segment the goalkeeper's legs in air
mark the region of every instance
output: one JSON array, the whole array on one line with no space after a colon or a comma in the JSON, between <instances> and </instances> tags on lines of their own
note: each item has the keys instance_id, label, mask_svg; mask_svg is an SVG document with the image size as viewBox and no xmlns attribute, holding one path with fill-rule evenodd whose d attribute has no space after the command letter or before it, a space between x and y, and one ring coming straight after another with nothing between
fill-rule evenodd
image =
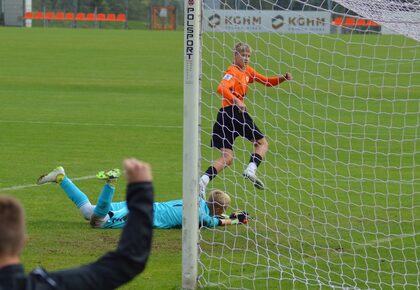
<instances>
[{"instance_id":1,"label":"goalkeeper's legs in air","mask_svg":"<svg viewBox=\"0 0 420 290\"><path fill-rule=\"evenodd\" d=\"M244 172L244 177L248 178L252 183L253 181L254 186L259 189L264 189L264 183L257 177L256 172L257 169L265 155L268 150L268 143L265 137L262 138L254 142L253 141L255 150L253 154L252 154L248 165Z\"/></svg>"},{"instance_id":2,"label":"goalkeeper's legs in air","mask_svg":"<svg viewBox=\"0 0 420 290\"><path fill-rule=\"evenodd\" d=\"M120 176L122 172L118 169L112 169L108 171L101 171L97 173L96 177L100 180L104 180L106 184L104 186L99 197L97 207L99 206L97 213L101 212L100 208L109 201L110 203L110 210L114 210L116 211L127 206L126 201L118 202L111 202L112 198L109 197L109 194L114 194L115 190L115 184Z\"/></svg>"},{"instance_id":3,"label":"goalkeeper's legs in air","mask_svg":"<svg viewBox=\"0 0 420 290\"><path fill-rule=\"evenodd\" d=\"M70 200L77 206L85 219L89 220L93 212L94 207L90 202L86 194L81 191L66 175L63 167L60 166L55 169L49 173L38 178L37 184L54 183L58 183L67 195Z\"/></svg>"},{"instance_id":4,"label":"goalkeeper's legs in air","mask_svg":"<svg viewBox=\"0 0 420 290\"><path fill-rule=\"evenodd\" d=\"M37 183L39 185L47 183L55 183L59 184L64 191L68 197L78 208L85 219L90 220L93 214L96 207L95 205L92 205L87 195L83 192L66 176L64 168L60 166L55 169L49 173L42 176L38 178ZM97 174L96 178L107 181L101 193L104 192L103 198L104 199L97 201L102 203L102 200L107 201L110 194L113 195L115 189L113 184L117 179L120 175L120 171L118 169L114 169L106 172L102 171ZM117 210L125 205L125 202L121 202L119 203L113 203L110 205L112 209ZM103 210L99 210L97 211L101 214Z\"/></svg>"},{"instance_id":5,"label":"goalkeeper's legs in air","mask_svg":"<svg viewBox=\"0 0 420 290\"><path fill-rule=\"evenodd\" d=\"M112 199L115 192L115 184L118 178L121 174L119 169L113 169L108 171L100 171L96 176L97 178L106 182L99 196L98 201L91 216L90 220L90 224L94 227L100 227L106 222L109 217L107 216L109 212L112 208ZM119 204L114 206L117 207L122 203L118 203Z\"/></svg>"}]
</instances>

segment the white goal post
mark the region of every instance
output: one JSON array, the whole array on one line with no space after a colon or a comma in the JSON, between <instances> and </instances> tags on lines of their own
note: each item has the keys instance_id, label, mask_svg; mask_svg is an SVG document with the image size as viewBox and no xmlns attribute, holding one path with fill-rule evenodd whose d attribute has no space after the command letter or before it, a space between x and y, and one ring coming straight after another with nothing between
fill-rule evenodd
<instances>
[{"instance_id":1,"label":"white goal post","mask_svg":"<svg viewBox=\"0 0 420 290\"><path fill-rule=\"evenodd\" d=\"M183 219L183 260L182 287L187 290L199 287L221 289L420 289L420 9L420 0L190 0L185 2L184 43L184 118L183 183L184 214ZM273 86L250 82L245 99L247 110L268 141L268 150L256 172L266 186L262 191L242 176L255 148L249 140L239 137L235 139L233 163L211 179L205 190L219 189L229 194L232 200L227 213L243 209L252 217L249 223L221 227L199 227L198 217L199 179L220 155L220 151L211 147L213 129L222 101L218 87L233 59L233 48L239 42L246 43L253 49L249 65L264 76L277 76L290 71L294 80Z\"/></svg>"},{"instance_id":2,"label":"white goal post","mask_svg":"<svg viewBox=\"0 0 420 290\"><path fill-rule=\"evenodd\" d=\"M199 77L201 73L200 66L200 43L201 1L188 0L185 6L184 55L184 111L183 134L183 204L182 255L182 285L184 289L195 289L197 284L198 230L198 208L197 204L198 198L198 176L200 168L199 157L199 148L200 144L199 129L199 120L200 84Z\"/></svg>"}]
</instances>

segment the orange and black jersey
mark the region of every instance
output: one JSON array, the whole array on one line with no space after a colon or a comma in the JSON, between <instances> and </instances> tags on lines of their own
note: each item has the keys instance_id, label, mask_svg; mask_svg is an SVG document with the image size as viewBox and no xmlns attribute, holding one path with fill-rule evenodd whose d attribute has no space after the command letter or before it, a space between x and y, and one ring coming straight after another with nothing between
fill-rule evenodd
<instances>
[{"instance_id":1,"label":"orange and black jersey","mask_svg":"<svg viewBox=\"0 0 420 290\"><path fill-rule=\"evenodd\" d=\"M283 80L283 76L269 77L263 75L255 71L252 67L248 66L242 69L232 63L227 69L224 74L224 76L217 89L218 93L223 97L222 104L223 108L234 104L233 100L235 97L243 101L248 89L248 84L252 83L255 81L260 83L266 86L276 86Z\"/></svg>"}]
</instances>

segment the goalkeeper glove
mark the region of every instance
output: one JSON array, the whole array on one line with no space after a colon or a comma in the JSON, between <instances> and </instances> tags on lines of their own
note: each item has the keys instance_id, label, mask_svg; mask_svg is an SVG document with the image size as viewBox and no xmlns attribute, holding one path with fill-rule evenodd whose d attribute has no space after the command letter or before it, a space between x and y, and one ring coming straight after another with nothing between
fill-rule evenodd
<instances>
[{"instance_id":1,"label":"goalkeeper glove","mask_svg":"<svg viewBox=\"0 0 420 290\"><path fill-rule=\"evenodd\" d=\"M216 215L215 217L219 218L220 219L229 219L229 216L225 214L220 214L222 215Z\"/></svg>"},{"instance_id":2,"label":"goalkeeper glove","mask_svg":"<svg viewBox=\"0 0 420 290\"><path fill-rule=\"evenodd\" d=\"M238 223L246 224L249 222L250 218L249 214L245 211L238 211L240 212L235 212L230 215L229 217L232 221L232 224L240 224Z\"/></svg>"}]
</instances>

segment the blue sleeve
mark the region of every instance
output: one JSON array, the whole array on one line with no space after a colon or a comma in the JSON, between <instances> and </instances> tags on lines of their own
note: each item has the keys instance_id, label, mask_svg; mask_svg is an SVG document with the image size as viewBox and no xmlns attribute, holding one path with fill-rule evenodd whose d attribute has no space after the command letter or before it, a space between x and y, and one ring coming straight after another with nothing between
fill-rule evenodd
<instances>
[{"instance_id":1,"label":"blue sleeve","mask_svg":"<svg viewBox=\"0 0 420 290\"><path fill-rule=\"evenodd\" d=\"M210 215L210 211L208 207L206 202L202 199L200 199L199 208L199 222L200 226L213 227L214 227L218 226L220 222L218 218L215 217Z\"/></svg>"},{"instance_id":2,"label":"blue sleeve","mask_svg":"<svg viewBox=\"0 0 420 290\"><path fill-rule=\"evenodd\" d=\"M220 221L219 220L218 218L207 215L205 215L203 219L203 225L209 227L214 227L218 226Z\"/></svg>"}]
</instances>

